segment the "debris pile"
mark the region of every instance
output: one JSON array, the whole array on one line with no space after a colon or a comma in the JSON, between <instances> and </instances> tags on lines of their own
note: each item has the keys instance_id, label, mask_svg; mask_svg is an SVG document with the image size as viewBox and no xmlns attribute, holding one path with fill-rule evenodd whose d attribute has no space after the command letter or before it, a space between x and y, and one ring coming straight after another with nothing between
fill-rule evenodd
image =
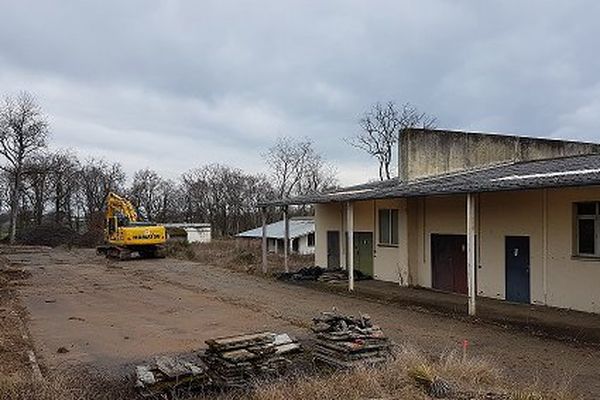
<instances>
[{"instance_id":1,"label":"debris pile","mask_svg":"<svg viewBox=\"0 0 600 400\"><path fill-rule=\"evenodd\" d=\"M372 324L370 317L366 314L355 317L341 314L335 310L330 312L323 312L313 319L312 330L316 336L314 351L315 359L334 367L341 368L350 368L365 364L372 365L384 362L391 356L392 344L379 327Z\"/></svg>"},{"instance_id":2,"label":"debris pile","mask_svg":"<svg viewBox=\"0 0 600 400\"><path fill-rule=\"evenodd\" d=\"M278 277L280 280L309 281L315 281L327 270L317 266L312 267L304 267L294 272L284 272L279 274Z\"/></svg>"},{"instance_id":3,"label":"debris pile","mask_svg":"<svg viewBox=\"0 0 600 400\"><path fill-rule=\"evenodd\" d=\"M201 361L183 359L165 356L156 357L154 364L150 365L140 365L136 367L136 386L143 397L152 397L166 392L170 392L181 389L192 390L203 386L210 382L206 372L206 368Z\"/></svg>"},{"instance_id":4,"label":"debris pile","mask_svg":"<svg viewBox=\"0 0 600 400\"><path fill-rule=\"evenodd\" d=\"M333 270L329 270L320 275L317 280L321 282L334 283L347 282L348 278L348 271L340 269ZM371 277L367 275L356 269L353 270L354 279L355 281L366 280L371 279Z\"/></svg>"},{"instance_id":5,"label":"debris pile","mask_svg":"<svg viewBox=\"0 0 600 400\"><path fill-rule=\"evenodd\" d=\"M201 356L208 368L208 373L214 384L224 388L249 387L256 378L272 375L280 375L293 363L283 355L300 350L300 345L287 334L276 334L267 332L262 333L225 337L206 341L208 348Z\"/></svg>"},{"instance_id":6,"label":"debris pile","mask_svg":"<svg viewBox=\"0 0 600 400\"><path fill-rule=\"evenodd\" d=\"M279 280L298 281L318 281L330 283L346 282L348 278L348 271L341 269L333 269L329 270L316 266L314 267L304 267L294 272L282 273L278 275ZM354 278L356 281L361 280L372 279L367 275L363 274L361 271L354 269Z\"/></svg>"}]
</instances>

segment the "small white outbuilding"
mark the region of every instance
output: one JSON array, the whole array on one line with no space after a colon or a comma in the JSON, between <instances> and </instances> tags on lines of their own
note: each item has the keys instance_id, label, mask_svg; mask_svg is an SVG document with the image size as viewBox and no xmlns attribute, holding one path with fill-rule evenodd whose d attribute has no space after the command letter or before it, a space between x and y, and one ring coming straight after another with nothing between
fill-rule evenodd
<instances>
[{"instance_id":1,"label":"small white outbuilding","mask_svg":"<svg viewBox=\"0 0 600 400\"><path fill-rule=\"evenodd\" d=\"M211 223L164 223L168 235L170 239L183 236L177 233L181 232L185 233L185 241L189 243L207 243L211 242Z\"/></svg>"},{"instance_id":2,"label":"small white outbuilding","mask_svg":"<svg viewBox=\"0 0 600 400\"><path fill-rule=\"evenodd\" d=\"M293 217L289 219L289 247L290 253L305 255L314 254L315 248L315 226L313 217ZM285 230L284 221L282 220L277 222L267 225L266 229L267 235L267 248L269 252L277 254L284 251L284 244ZM261 240L262 236L262 227L239 233L235 236L238 238Z\"/></svg>"}]
</instances>

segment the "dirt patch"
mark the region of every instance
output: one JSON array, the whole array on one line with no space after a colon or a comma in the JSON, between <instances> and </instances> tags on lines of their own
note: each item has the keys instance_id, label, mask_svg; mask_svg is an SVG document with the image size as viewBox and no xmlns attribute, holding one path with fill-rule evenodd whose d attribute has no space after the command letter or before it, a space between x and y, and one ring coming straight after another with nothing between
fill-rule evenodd
<instances>
[{"instance_id":1,"label":"dirt patch","mask_svg":"<svg viewBox=\"0 0 600 400\"><path fill-rule=\"evenodd\" d=\"M573 390L590 399L600 398L600 371L597 366L600 349L537 337L471 321L462 321L401 306L342 296L305 287L295 286L226 268L178 259L140 260L118 263L119 268L112 268L104 258L95 256L92 250L41 249L37 251L23 251L7 255L11 263L20 263L20 268L33 275L17 288L30 315L30 330L40 359L51 373L57 373L65 369L90 367L111 379L118 379L131 373L134 365L160 354L193 353L203 347L206 339L218 336L265 330L291 333L301 339L306 339L311 318L319 312L334 307L351 314L368 313L397 344L409 343L420 349L428 360L439 360L440 354L447 354L459 349L464 339L469 339L469 358L486 360L503 372L503 382L514 382L523 388L537 381L541 386L549 388L566 381L571 381ZM67 352L57 352L62 346Z\"/></svg>"}]
</instances>

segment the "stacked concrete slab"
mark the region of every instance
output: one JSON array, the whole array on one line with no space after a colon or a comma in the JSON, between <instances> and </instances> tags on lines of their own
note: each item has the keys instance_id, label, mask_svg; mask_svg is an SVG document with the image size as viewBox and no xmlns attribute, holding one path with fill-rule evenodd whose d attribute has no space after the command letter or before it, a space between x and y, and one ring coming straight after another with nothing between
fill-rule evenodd
<instances>
[{"instance_id":1,"label":"stacked concrete slab","mask_svg":"<svg viewBox=\"0 0 600 400\"><path fill-rule=\"evenodd\" d=\"M351 368L363 365L372 365L384 362L391 356L391 343L378 326L372 324L370 317L366 314L355 317L341 314L336 311L322 313L313 319L312 329L315 334L314 356L316 360L337 368Z\"/></svg>"}]
</instances>

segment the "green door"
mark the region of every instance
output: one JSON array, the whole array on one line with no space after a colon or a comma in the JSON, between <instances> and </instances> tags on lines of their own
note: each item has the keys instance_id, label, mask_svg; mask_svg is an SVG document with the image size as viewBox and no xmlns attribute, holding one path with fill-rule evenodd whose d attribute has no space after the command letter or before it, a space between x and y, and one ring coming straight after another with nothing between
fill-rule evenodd
<instances>
[{"instance_id":1,"label":"green door","mask_svg":"<svg viewBox=\"0 0 600 400\"><path fill-rule=\"evenodd\" d=\"M362 273L371 277L373 276L373 234L370 232L354 232L354 268Z\"/></svg>"}]
</instances>

